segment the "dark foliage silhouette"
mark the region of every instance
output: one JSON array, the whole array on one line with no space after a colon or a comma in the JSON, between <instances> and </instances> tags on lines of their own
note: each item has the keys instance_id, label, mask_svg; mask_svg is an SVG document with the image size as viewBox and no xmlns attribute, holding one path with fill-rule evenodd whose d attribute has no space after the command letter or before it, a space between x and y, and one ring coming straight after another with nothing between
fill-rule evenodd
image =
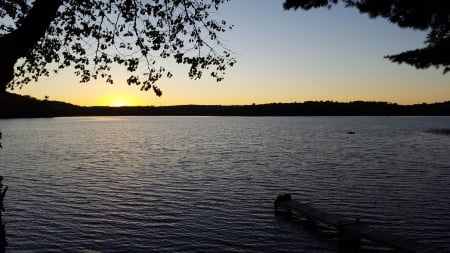
<instances>
[{"instance_id":1,"label":"dark foliage silhouette","mask_svg":"<svg viewBox=\"0 0 450 253\"><path fill-rule=\"evenodd\" d=\"M450 1L440 0L419 1L401 0L340 0L286 0L284 4L284 9L296 9L300 8L306 10L323 7L331 8L334 4L343 3L347 7L352 7L356 8L362 13L367 14L371 18L381 17L386 19L402 28L410 28L429 32L425 41L425 47L407 51L398 54L385 56L390 60L399 64L404 63L411 65L419 69L429 68L433 66L437 68L443 68L444 73L450 72Z\"/></svg>"},{"instance_id":2,"label":"dark foliage silhouette","mask_svg":"<svg viewBox=\"0 0 450 253\"><path fill-rule=\"evenodd\" d=\"M225 21L214 19L216 11L222 3L229 0L161 0L145 1L139 0L89 1L67 0L6 0L0 2L0 49L2 53L0 64L0 90L4 91L8 88L20 87L42 76L47 76L68 67L72 67L82 83L93 79L102 78L113 84L112 67L117 65L123 67L130 73L127 82L131 85L138 85L143 90L151 89L160 97L161 91L154 83L164 76L170 78L173 74L163 66L169 61L189 65L189 78L200 79L205 71L218 81L222 80L225 69L234 65L235 60L230 52L221 42L219 34L231 28Z\"/></svg>"}]
</instances>

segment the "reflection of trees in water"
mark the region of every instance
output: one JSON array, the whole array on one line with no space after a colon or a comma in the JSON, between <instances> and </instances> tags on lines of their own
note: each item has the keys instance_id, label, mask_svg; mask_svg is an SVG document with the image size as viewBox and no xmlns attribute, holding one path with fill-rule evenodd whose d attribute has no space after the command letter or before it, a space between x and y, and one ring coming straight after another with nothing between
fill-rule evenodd
<instances>
[{"instance_id":1,"label":"reflection of trees in water","mask_svg":"<svg viewBox=\"0 0 450 253\"><path fill-rule=\"evenodd\" d=\"M0 226L1 224L0 231L0 252L5 252L5 249L7 245L5 229L5 225L3 223L2 216L2 212L4 212L4 207L3 202L6 192L8 188L7 185L3 190L3 183L2 185L3 178L4 177L0 176Z\"/></svg>"}]
</instances>

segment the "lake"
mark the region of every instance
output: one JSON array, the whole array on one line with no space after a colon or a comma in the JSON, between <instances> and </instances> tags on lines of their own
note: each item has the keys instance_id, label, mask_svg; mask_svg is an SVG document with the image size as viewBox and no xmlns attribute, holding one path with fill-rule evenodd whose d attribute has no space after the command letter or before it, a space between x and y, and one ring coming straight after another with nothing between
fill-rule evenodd
<instances>
[{"instance_id":1,"label":"lake","mask_svg":"<svg viewBox=\"0 0 450 253\"><path fill-rule=\"evenodd\" d=\"M69 117L65 118L22 119L0 120L0 128L3 134L0 167L0 172L9 188L5 201L4 219L10 252L267 252L336 252L336 244L319 234L274 215L273 200L278 194L291 193L294 198L322 209L351 217L357 217L373 226L427 243L450 249L450 136L429 131L433 129L450 128L450 117Z\"/></svg>"}]
</instances>

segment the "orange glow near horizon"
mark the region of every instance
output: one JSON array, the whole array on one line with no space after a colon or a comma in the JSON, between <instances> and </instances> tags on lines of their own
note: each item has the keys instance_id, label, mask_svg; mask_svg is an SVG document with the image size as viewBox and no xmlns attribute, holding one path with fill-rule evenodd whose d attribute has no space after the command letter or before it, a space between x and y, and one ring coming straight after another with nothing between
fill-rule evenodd
<instances>
[{"instance_id":1,"label":"orange glow near horizon","mask_svg":"<svg viewBox=\"0 0 450 253\"><path fill-rule=\"evenodd\" d=\"M100 100L100 104L103 106L119 107L128 106L136 106L141 105L140 101L128 93L120 93L114 92L106 95Z\"/></svg>"}]
</instances>

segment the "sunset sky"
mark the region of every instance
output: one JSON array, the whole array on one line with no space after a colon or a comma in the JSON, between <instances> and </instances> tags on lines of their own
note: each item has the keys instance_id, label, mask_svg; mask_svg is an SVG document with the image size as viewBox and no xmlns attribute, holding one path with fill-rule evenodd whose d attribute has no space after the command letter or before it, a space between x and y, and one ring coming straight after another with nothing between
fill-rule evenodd
<instances>
[{"instance_id":1,"label":"sunset sky","mask_svg":"<svg viewBox=\"0 0 450 253\"><path fill-rule=\"evenodd\" d=\"M13 92L43 99L46 95L51 100L63 101L81 105L148 105L219 104L223 105L282 102L299 102L315 100L329 100L345 102L357 100L393 102L403 104L442 102L450 100L450 73L444 76L441 69L417 70L411 66L394 64L383 58L383 56L421 47L426 36L425 32L401 29L382 19L370 19L365 15L359 14L357 10L340 7L307 11L285 11L282 7L283 0L233 0L223 5L219 12L220 17L235 25L234 29L221 35L228 48L235 52L238 62L234 67L228 70L224 81L217 83L208 76L196 81L190 80L187 75L187 69L179 66L166 66L176 74L173 78L159 80L158 85L163 91L163 97L156 97L153 92L144 92L135 86L128 86L124 81L124 72L113 73L117 82L113 85L106 84L103 79L85 84L80 84L72 72L68 70L49 78L43 78L37 83L31 83Z\"/></svg>"}]
</instances>

